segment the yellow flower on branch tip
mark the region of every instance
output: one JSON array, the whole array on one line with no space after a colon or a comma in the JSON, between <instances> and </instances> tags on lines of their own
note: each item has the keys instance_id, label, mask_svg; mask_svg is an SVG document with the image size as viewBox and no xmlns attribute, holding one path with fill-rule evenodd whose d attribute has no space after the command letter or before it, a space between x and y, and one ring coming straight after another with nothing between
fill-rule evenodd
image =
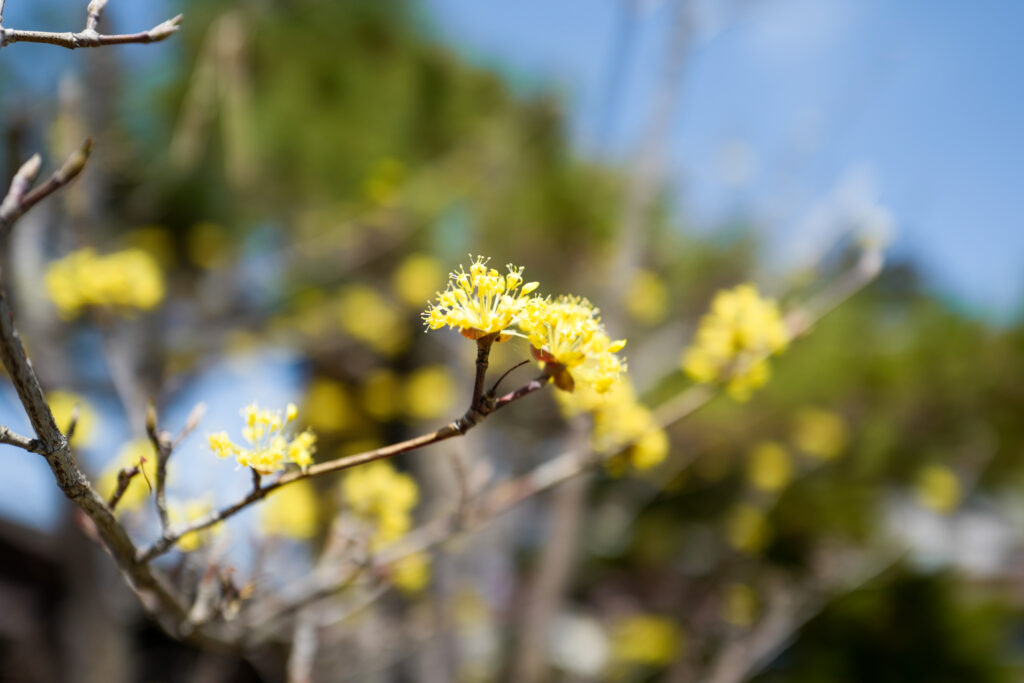
<instances>
[{"instance_id":1,"label":"yellow flower on branch tip","mask_svg":"<svg viewBox=\"0 0 1024 683\"><path fill-rule=\"evenodd\" d=\"M626 344L625 340L612 341L606 333L597 308L584 298L564 294L553 301L536 297L529 300L524 308L518 324L532 346L532 353L552 378L557 387L572 392L578 379L600 393L608 392L625 372L625 362L616 355Z\"/></svg>"},{"instance_id":2,"label":"yellow flower on branch tip","mask_svg":"<svg viewBox=\"0 0 1024 683\"><path fill-rule=\"evenodd\" d=\"M488 259L479 256L472 260L468 272L461 266L449 275L449 283L445 291L437 293L435 301L431 302L423 314L424 323L432 330L447 327L458 330L469 339L477 339L486 335L501 332L513 325L531 293L539 286L537 282L523 283L522 268L508 263L506 275L487 267Z\"/></svg>"},{"instance_id":3,"label":"yellow flower on branch tip","mask_svg":"<svg viewBox=\"0 0 1024 683\"><path fill-rule=\"evenodd\" d=\"M292 437L290 427L297 417L299 409L293 404L289 404L284 412L262 409L254 403L241 411L245 422L242 432L246 445L241 446L233 442L225 431L208 435L209 448L220 458L234 457L239 465L251 468L264 475L282 470L289 461L297 465L304 470L313 462L312 456L315 451L316 435L308 429Z\"/></svg>"},{"instance_id":4,"label":"yellow flower on branch tip","mask_svg":"<svg viewBox=\"0 0 1024 683\"><path fill-rule=\"evenodd\" d=\"M723 381L729 394L736 400L746 401L754 389L766 383L770 375L769 356L782 350L788 345L788 332L775 300L762 298L754 285L745 284L718 293L713 300L710 312L701 319L694 344L685 351L682 358L682 367L695 381L703 383Z\"/></svg>"},{"instance_id":5,"label":"yellow flower on branch tip","mask_svg":"<svg viewBox=\"0 0 1024 683\"><path fill-rule=\"evenodd\" d=\"M98 491L107 499L116 491L118 483L118 474L123 469L138 466L141 472L132 478L118 504L117 511L136 509L143 504L152 491L151 486L155 480L156 460L156 452L150 439L136 439L122 446L116 457L101 473L97 486Z\"/></svg>"},{"instance_id":6,"label":"yellow flower on branch tip","mask_svg":"<svg viewBox=\"0 0 1024 683\"><path fill-rule=\"evenodd\" d=\"M132 248L100 256L92 248L84 248L50 264L45 275L45 284L48 295L54 303L60 316L66 319L74 318L88 307L111 307L124 311L135 309L147 310L155 308L163 299L165 291L162 273L154 257L142 249Z\"/></svg>"}]
</instances>

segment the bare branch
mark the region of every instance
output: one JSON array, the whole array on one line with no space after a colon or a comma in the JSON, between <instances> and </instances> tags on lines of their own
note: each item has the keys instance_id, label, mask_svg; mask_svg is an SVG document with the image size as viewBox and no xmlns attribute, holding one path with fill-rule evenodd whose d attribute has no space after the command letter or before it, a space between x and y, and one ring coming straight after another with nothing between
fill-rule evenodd
<instances>
[{"instance_id":1,"label":"bare branch","mask_svg":"<svg viewBox=\"0 0 1024 683\"><path fill-rule=\"evenodd\" d=\"M180 14L146 31L127 34L100 35L95 29L87 28L80 32L51 32L0 28L0 48L18 42L43 43L71 49L135 43L143 44L162 41L176 32L184 16ZM92 20L91 13L88 21Z\"/></svg>"},{"instance_id":2,"label":"bare branch","mask_svg":"<svg viewBox=\"0 0 1024 683\"><path fill-rule=\"evenodd\" d=\"M162 529L165 534L170 525L165 492L167 464L173 450L173 445L167 432L158 430L157 423L157 412L153 403L149 402L146 411L146 432L154 448L157 457L155 475L155 503Z\"/></svg>"},{"instance_id":3,"label":"bare branch","mask_svg":"<svg viewBox=\"0 0 1024 683\"><path fill-rule=\"evenodd\" d=\"M35 188L30 187L38 173L41 163L39 155L35 155L22 165L12 181L8 192L0 207L0 235L9 230L13 223L37 203L74 179L83 169L88 159L92 146L92 139L86 139L79 148L66 159L63 165L44 182Z\"/></svg>"},{"instance_id":4,"label":"bare branch","mask_svg":"<svg viewBox=\"0 0 1024 683\"><path fill-rule=\"evenodd\" d=\"M132 479L141 472L140 466L134 466L130 468L123 468L118 472L117 479L117 486L114 492L108 500L107 505L113 512L126 491Z\"/></svg>"},{"instance_id":5,"label":"bare branch","mask_svg":"<svg viewBox=\"0 0 1024 683\"><path fill-rule=\"evenodd\" d=\"M97 32L99 20L108 0L91 0L87 8L87 19L85 28L85 32L93 33Z\"/></svg>"},{"instance_id":6,"label":"bare branch","mask_svg":"<svg viewBox=\"0 0 1024 683\"><path fill-rule=\"evenodd\" d=\"M5 426L0 426L0 444L5 444L15 446L23 449L27 451L39 454L43 453L40 442L36 439L32 439L16 433Z\"/></svg>"}]
</instances>

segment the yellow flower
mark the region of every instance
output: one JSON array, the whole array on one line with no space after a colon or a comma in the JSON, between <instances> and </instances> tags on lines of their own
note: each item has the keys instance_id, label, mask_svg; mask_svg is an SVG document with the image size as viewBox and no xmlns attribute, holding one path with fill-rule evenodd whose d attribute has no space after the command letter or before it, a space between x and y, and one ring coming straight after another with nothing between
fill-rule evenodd
<instances>
[{"instance_id":1,"label":"yellow flower","mask_svg":"<svg viewBox=\"0 0 1024 683\"><path fill-rule=\"evenodd\" d=\"M924 467L918 472L915 485L915 496L921 505L939 513L946 514L952 512L960 503L962 496L962 488L956 473L948 467L936 464L932 464Z\"/></svg>"},{"instance_id":2,"label":"yellow flower","mask_svg":"<svg viewBox=\"0 0 1024 683\"><path fill-rule=\"evenodd\" d=\"M632 318L642 323L650 325L661 322L666 317L669 307L669 294L663 279L651 271L641 270L634 276L625 299L626 310Z\"/></svg>"},{"instance_id":3,"label":"yellow flower","mask_svg":"<svg viewBox=\"0 0 1024 683\"><path fill-rule=\"evenodd\" d=\"M428 585L431 573L430 558L426 552L419 552L407 556L395 562L391 568L393 583L405 594L415 594L420 592Z\"/></svg>"},{"instance_id":4,"label":"yellow flower","mask_svg":"<svg viewBox=\"0 0 1024 683\"><path fill-rule=\"evenodd\" d=\"M443 271L439 263L433 258L424 254L411 254L405 258L395 271L392 277L392 286L395 293L403 302L410 306L420 306L435 293L436 284L443 276Z\"/></svg>"},{"instance_id":5,"label":"yellow flower","mask_svg":"<svg viewBox=\"0 0 1024 683\"><path fill-rule=\"evenodd\" d=\"M90 247L73 252L50 265L45 276L46 289L60 316L66 319L73 318L89 307L111 307L125 312L135 309L149 310L156 307L164 297L163 277L155 258L142 249L132 248L100 256Z\"/></svg>"},{"instance_id":6,"label":"yellow flower","mask_svg":"<svg viewBox=\"0 0 1024 683\"><path fill-rule=\"evenodd\" d=\"M553 301L536 297L529 300L525 306L518 324L532 346L533 355L549 373L558 388L572 392L577 380L590 386L599 393L607 392L618 381L625 369L625 362L615 354L625 346L625 340L612 341L605 331L597 310L587 299L564 294Z\"/></svg>"},{"instance_id":7,"label":"yellow flower","mask_svg":"<svg viewBox=\"0 0 1024 683\"><path fill-rule=\"evenodd\" d=\"M724 381L728 392L735 400L746 401L754 389L766 383L770 375L769 356L784 349L788 342L788 333L775 300L761 298L755 286L747 284L719 292L713 300L711 311L701 319L694 344L685 351L682 360L683 369L695 380L702 383Z\"/></svg>"},{"instance_id":8,"label":"yellow flower","mask_svg":"<svg viewBox=\"0 0 1024 683\"><path fill-rule=\"evenodd\" d=\"M391 355L403 349L407 342L406 330L402 323L402 315L396 307L373 288L358 283L346 287L341 291L338 311L341 328L348 334L381 354Z\"/></svg>"},{"instance_id":9,"label":"yellow flower","mask_svg":"<svg viewBox=\"0 0 1024 683\"><path fill-rule=\"evenodd\" d=\"M830 459L839 454L846 445L847 437L846 425L838 414L817 408L807 407L799 410L794 417L792 440L796 447L808 454L824 460Z\"/></svg>"},{"instance_id":10,"label":"yellow flower","mask_svg":"<svg viewBox=\"0 0 1024 683\"><path fill-rule=\"evenodd\" d=\"M284 469L286 462L290 461L304 470L313 462L312 455L315 451L316 436L310 429L291 437L290 427L297 417L298 411L294 404L289 404L284 412L261 409L255 403L246 407L242 412L245 422L242 433L247 446L241 446L233 442L225 431L208 435L209 448L220 458L234 457L240 465L251 468L264 475Z\"/></svg>"},{"instance_id":11,"label":"yellow flower","mask_svg":"<svg viewBox=\"0 0 1024 683\"><path fill-rule=\"evenodd\" d=\"M101 474L96 486L106 500L116 491L118 475L121 469L139 466L141 473L132 478L118 504L117 511L137 509L144 503L152 491L151 487L155 481L156 462L157 456L151 441L147 439L136 439L122 446L116 457Z\"/></svg>"},{"instance_id":12,"label":"yellow flower","mask_svg":"<svg viewBox=\"0 0 1024 683\"><path fill-rule=\"evenodd\" d=\"M304 402L304 413L310 426L320 432L335 432L343 430L350 425L354 411L351 400L345 388L341 383L334 380L322 378L316 378L309 385Z\"/></svg>"},{"instance_id":13,"label":"yellow flower","mask_svg":"<svg viewBox=\"0 0 1024 683\"><path fill-rule=\"evenodd\" d=\"M315 491L309 480L300 480L275 490L268 496L269 500L261 508L261 521L263 529L267 534L286 536L299 539L310 539L316 534L318 521L318 505Z\"/></svg>"},{"instance_id":14,"label":"yellow flower","mask_svg":"<svg viewBox=\"0 0 1024 683\"><path fill-rule=\"evenodd\" d=\"M406 382L404 393L405 399L406 413L416 419L431 419L447 414L454 403L456 390L455 383L449 371L443 366L426 366L418 369L411 373Z\"/></svg>"},{"instance_id":15,"label":"yellow flower","mask_svg":"<svg viewBox=\"0 0 1024 683\"><path fill-rule=\"evenodd\" d=\"M411 528L411 511L418 502L419 492L417 484L411 476L396 471L389 461L375 461L349 471L342 481L342 492L344 500L355 515L375 526L374 545L380 545L397 540Z\"/></svg>"},{"instance_id":16,"label":"yellow flower","mask_svg":"<svg viewBox=\"0 0 1024 683\"><path fill-rule=\"evenodd\" d=\"M60 390L55 390L48 393L46 397L57 426L62 432L66 432L70 425L73 412L77 405L78 411L78 418L75 431L69 444L76 447L86 447L91 444L98 419L96 412L84 398L74 393Z\"/></svg>"},{"instance_id":17,"label":"yellow flower","mask_svg":"<svg viewBox=\"0 0 1024 683\"><path fill-rule=\"evenodd\" d=\"M651 666L666 666L674 660L682 649L682 634L679 627L669 618L653 615L634 615L620 620L615 625L612 638L614 659L621 662Z\"/></svg>"},{"instance_id":18,"label":"yellow flower","mask_svg":"<svg viewBox=\"0 0 1024 683\"><path fill-rule=\"evenodd\" d=\"M753 486L761 491L772 492L779 491L789 483L792 477L792 462L788 452L781 444L771 441L764 441L756 445L750 453L750 458L748 468L748 478Z\"/></svg>"},{"instance_id":19,"label":"yellow flower","mask_svg":"<svg viewBox=\"0 0 1024 683\"><path fill-rule=\"evenodd\" d=\"M447 289L437 294L435 301L429 304L423 316L426 325L432 330L448 327L459 330L464 336L473 339L500 332L512 326L527 300L527 296L537 288L538 282L523 283L522 268L508 263L505 276L486 266L488 259L477 256L471 263L468 273L461 267L450 275Z\"/></svg>"},{"instance_id":20,"label":"yellow flower","mask_svg":"<svg viewBox=\"0 0 1024 683\"><path fill-rule=\"evenodd\" d=\"M759 508L742 502L731 510L726 521L726 535L731 545L738 550L753 554L757 553L767 546L771 536L771 529L765 513Z\"/></svg>"}]
</instances>

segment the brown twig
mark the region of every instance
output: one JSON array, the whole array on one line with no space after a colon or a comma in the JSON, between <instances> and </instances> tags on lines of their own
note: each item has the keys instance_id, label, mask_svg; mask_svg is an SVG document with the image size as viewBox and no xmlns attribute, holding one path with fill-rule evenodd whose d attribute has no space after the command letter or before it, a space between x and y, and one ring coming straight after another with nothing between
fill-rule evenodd
<instances>
[{"instance_id":1,"label":"brown twig","mask_svg":"<svg viewBox=\"0 0 1024 683\"><path fill-rule=\"evenodd\" d=\"M39 441L16 433L6 426L0 426L0 444L5 444L15 446L34 453L41 454L44 452Z\"/></svg>"},{"instance_id":2,"label":"brown twig","mask_svg":"<svg viewBox=\"0 0 1024 683\"><path fill-rule=\"evenodd\" d=\"M134 466L130 468L123 468L118 472L117 479L117 486L114 492L106 502L111 511L114 511L130 484L131 480L141 472L140 466Z\"/></svg>"},{"instance_id":3,"label":"brown twig","mask_svg":"<svg viewBox=\"0 0 1024 683\"><path fill-rule=\"evenodd\" d=\"M313 465L304 470L292 471L271 482L254 487L250 493L240 500L184 527L179 528L170 533L165 532L161 538L139 553L138 561L144 563L170 550L181 537L189 533L207 528L225 520L265 497L274 490L300 480L322 476L425 447L455 437L463 435L489 415L519 399L546 386L547 379L533 381L522 387L499 398L481 392L484 385L490 348L497 334L477 339L478 349L473 403L462 416L436 431L383 447Z\"/></svg>"},{"instance_id":4,"label":"brown twig","mask_svg":"<svg viewBox=\"0 0 1024 683\"><path fill-rule=\"evenodd\" d=\"M29 30L10 29L0 26L0 48L18 42L43 43L71 49L98 47L112 45L137 43L142 44L162 41L177 32L183 18L181 14L169 19L146 31L126 34L101 34L88 26L93 23L93 16L90 12L86 28L79 32L53 32ZM95 18L98 22L98 13Z\"/></svg>"},{"instance_id":5,"label":"brown twig","mask_svg":"<svg viewBox=\"0 0 1024 683\"><path fill-rule=\"evenodd\" d=\"M169 434L165 431L159 430L157 424L157 412L154 404L149 402L146 409L146 432L156 452L155 485L155 504L162 529L165 534L170 525L165 492L167 471L167 464L173 451L173 446Z\"/></svg>"},{"instance_id":6,"label":"brown twig","mask_svg":"<svg viewBox=\"0 0 1024 683\"><path fill-rule=\"evenodd\" d=\"M39 172L41 164L40 155L34 155L20 167L12 181L8 192L0 206L0 235L6 233L17 219L39 202L77 177L84 168L92 148L92 140L87 138L78 149L67 158L60 168L41 184L33 188L31 186Z\"/></svg>"}]
</instances>

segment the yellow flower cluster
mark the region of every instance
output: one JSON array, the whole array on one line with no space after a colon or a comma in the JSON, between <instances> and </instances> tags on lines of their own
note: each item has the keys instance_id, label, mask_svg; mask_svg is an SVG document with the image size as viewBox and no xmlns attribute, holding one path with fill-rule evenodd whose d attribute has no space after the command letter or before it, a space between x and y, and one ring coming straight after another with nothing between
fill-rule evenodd
<instances>
[{"instance_id":1,"label":"yellow flower cluster","mask_svg":"<svg viewBox=\"0 0 1024 683\"><path fill-rule=\"evenodd\" d=\"M637 400L632 384L625 378L604 394L599 394L591 387L585 386L570 394L559 392L556 397L564 413L569 416L585 412L593 414L592 448L597 453L610 456L624 450L620 456L611 459L608 463L611 474L620 474L623 466L628 464L638 470L645 470L660 464L667 457L669 449L668 437L647 407Z\"/></svg>"},{"instance_id":2,"label":"yellow flower cluster","mask_svg":"<svg viewBox=\"0 0 1024 683\"><path fill-rule=\"evenodd\" d=\"M508 264L506 276L487 266L487 258L477 256L471 264L468 272L461 267L449 276L449 283L446 291L438 293L436 302L430 304L422 316L430 329L439 329L445 326L459 330L466 338L475 339L494 333L502 332L511 326L528 300L528 295L537 288L538 282L523 283L522 268Z\"/></svg>"},{"instance_id":3,"label":"yellow flower cluster","mask_svg":"<svg viewBox=\"0 0 1024 683\"><path fill-rule=\"evenodd\" d=\"M112 307L122 310L138 309L147 310L155 308L163 299L165 290L162 274L156 260L143 249L128 249L101 256L89 247L74 252L50 265L45 276L45 286L61 317L70 320L89 307Z\"/></svg>"},{"instance_id":4,"label":"yellow flower cluster","mask_svg":"<svg viewBox=\"0 0 1024 683\"><path fill-rule=\"evenodd\" d=\"M614 659L619 662L651 666L667 666L676 658L682 648L683 635L677 624L666 617L650 614L637 614L619 620L615 625L612 638Z\"/></svg>"},{"instance_id":5,"label":"yellow flower cluster","mask_svg":"<svg viewBox=\"0 0 1024 683\"><path fill-rule=\"evenodd\" d=\"M209 446L221 458L233 456L240 465L251 468L264 475L282 470L289 461L305 469L313 462L312 455L315 451L316 435L308 429L292 437L289 428L299 414L295 404L288 404L285 412L260 409L255 403L246 407L242 412L245 422L242 433L247 445L243 447L233 443L225 431L209 435Z\"/></svg>"},{"instance_id":6,"label":"yellow flower cluster","mask_svg":"<svg viewBox=\"0 0 1024 683\"><path fill-rule=\"evenodd\" d=\"M533 355L560 389L573 392L578 380L601 393L610 390L625 370L625 362L615 354L625 346L625 340L612 341L606 332L597 309L583 297L561 296L553 300L548 297L529 296L539 285L535 282L523 284L522 269L509 263L506 276L488 268L484 257L476 257L467 272L462 268L450 274L450 284L425 311L424 319L429 329L454 328L470 339L477 339L486 335L500 333L499 342L513 334L526 337L531 342Z\"/></svg>"},{"instance_id":7,"label":"yellow flower cluster","mask_svg":"<svg viewBox=\"0 0 1024 683\"><path fill-rule=\"evenodd\" d=\"M696 381L704 383L724 381L728 392L735 400L746 401L753 390L765 384L770 376L769 356L784 349L788 342L788 333L775 300L761 298L754 285L745 284L718 293L712 303L711 311L702 318L697 332L695 344L685 351L682 360L683 369Z\"/></svg>"},{"instance_id":8,"label":"yellow flower cluster","mask_svg":"<svg viewBox=\"0 0 1024 683\"><path fill-rule=\"evenodd\" d=\"M350 470L342 482L342 493L345 501L355 515L375 526L374 544L378 547L397 540L410 530L412 521L411 512L419 500L418 486L410 475L396 471L390 462L379 460Z\"/></svg>"}]
</instances>

